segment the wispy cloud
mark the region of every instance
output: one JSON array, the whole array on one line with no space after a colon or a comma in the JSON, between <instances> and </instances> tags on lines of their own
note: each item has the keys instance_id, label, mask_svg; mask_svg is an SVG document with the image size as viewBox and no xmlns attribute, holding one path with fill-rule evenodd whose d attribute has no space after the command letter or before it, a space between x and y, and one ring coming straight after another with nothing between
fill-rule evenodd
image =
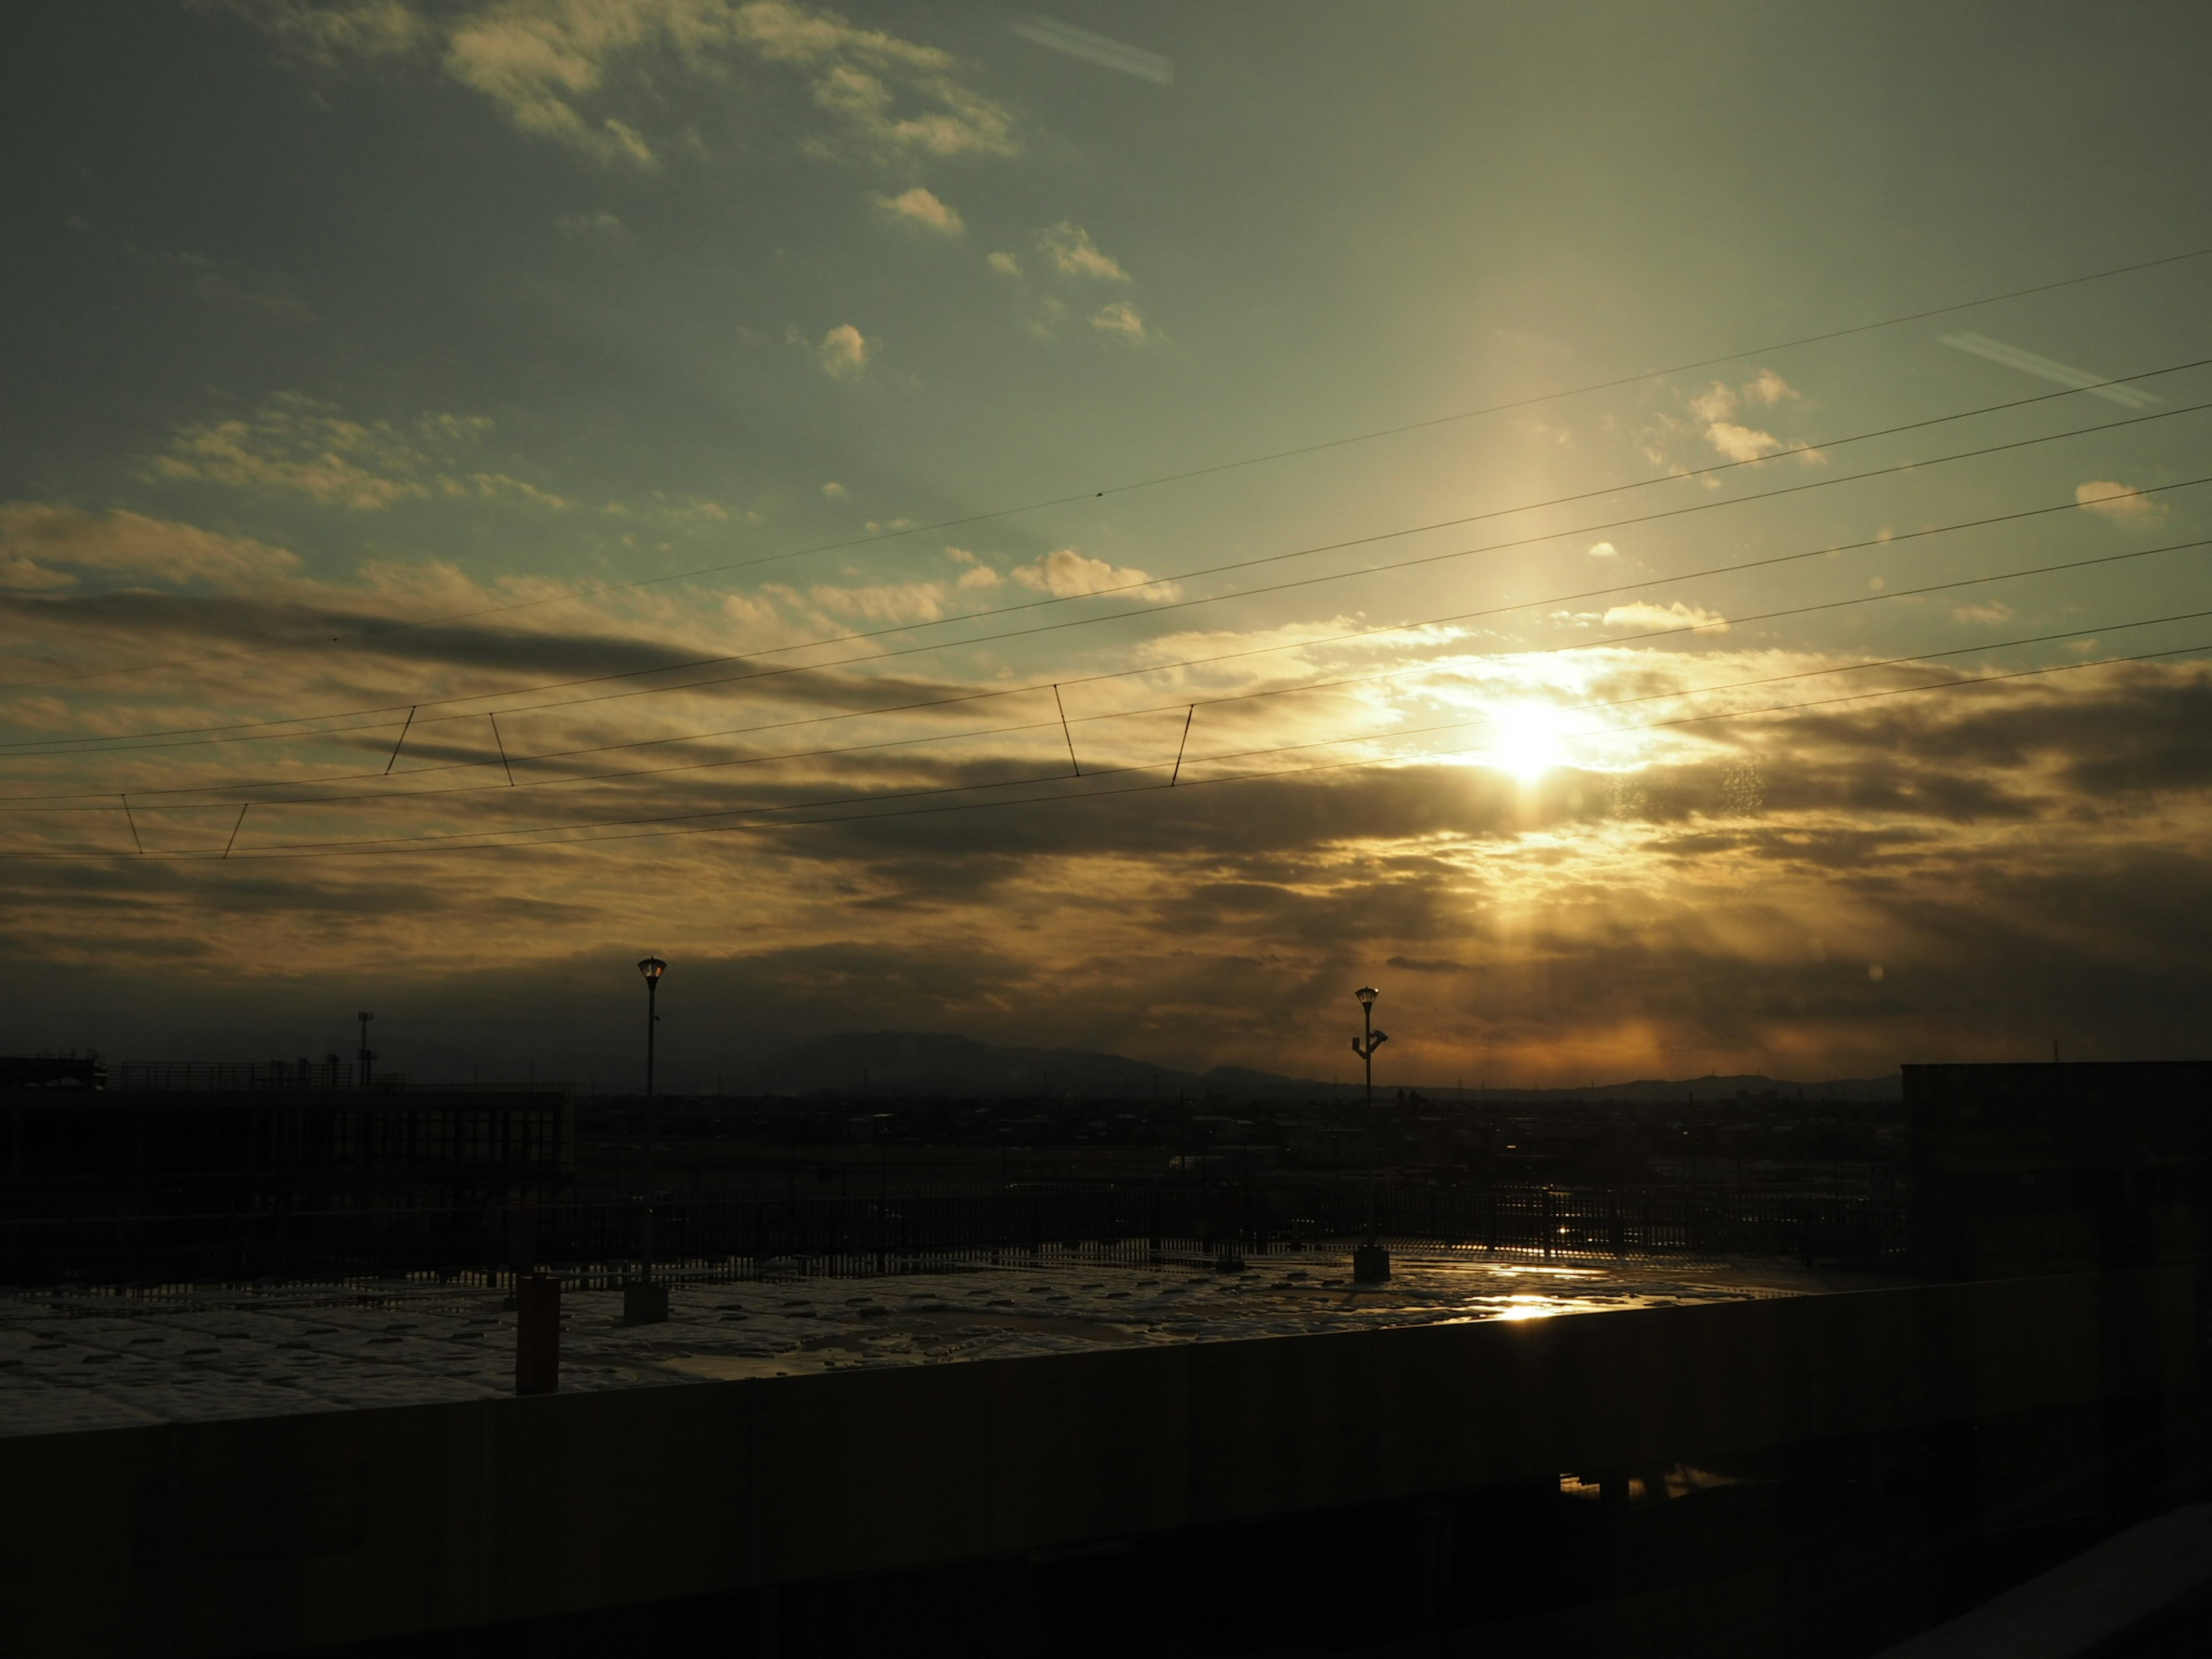
<instances>
[{"instance_id":1,"label":"wispy cloud","mask_svg":"<svg viewBox=\"0 0 2212 1659\"><path fill-rule=\"evenodd\" d=\"M2130 385L2099 385L2112 377L2076 368L1978 333L1964 331L1938 336L1941 344L2059 385L2087 391L2090 394L2130 409L2142 409L2164 402L2154 395Z\"/></svg>"},{"instance_id":2,"label":"wispy cloud","mask_svg":"<svg viewBox=\"0 0 2212 1659\"><path fill-rule=\"evenodd\" d=\"M332 404L288 392L270 398L251 415L181 427L150 467L154 477L212 483L244 489L302 495L326 505L374 511L436 492L448 495L514 495L546 505L566 506L560 497L517 479L465 463L494 428L490 417L429 412L408 423L349 418Z\"/></svg>"},{"instance_id":3,"label":"wispy cloud","mask_svg":"<svg viewBox=\"0 0 2212 1659\"><path fill-rule=\"evenodd\" d=\"M1133 343L1156 338L1156 331L1152 331L1134 307L1124 302L1112 302L1103 307L1091 318L1091 327L1109 336Z\"/></svg>"},{"instance_id":4,"label":"wispy cloud","mask_svg":"<svg viewBox=\"0 0 2212 1659\"><path fill-rule=\"evenodd\" d=\"M558 143L606 163L653 168L677 137L650 132L666 101L646 76L657 54L704 81L726 74L732 58L805 74L813 105L830 118L830 132L802 141L816 153L878 156L1013 155L1019 148L1011 112L968 84L959 62L943 50L787 0L480 0L452 7L370 0L322 7L296 0L192 0L196 10L242 16L261 29L292 57L325 69L434 54L448 77L492 101L520 131Z\"/></svg>"},{"instance_id":5,"label":"wispy cloud","mask_svg":"<svg viewBox=\"0 0 2212 1659\"><path fill-rule=\"evenodd\" d=\"M313 321L315 313L284 278L241 264L184 251L149 252L126 246L124 253L161 284L173 284L206 303L261 313L265 316L296 322Z\"/></svg>"},{"instance_id":6,"label":"wispy cloud","mask_svg":"<svg viewBox=\"0 0 2212 1659\"><path fill-rule=\"evenodd\" d=\"M404 55L432 40L434 27L428 17L404 0L185 0L185 9L204 15L232 15L249 20L296 58L326 65L349 59L374 59Z\"/></svg>"},{"instance_id":7,"label":"wispy cloud","mask_svg":"<svg viewBox=\"0 0 2212 1659\"><path fill-rule=\"evenodd\" d=\"M1705 437L1712 448L1730 462L1748 462L1781 453L1794 453L1810 465L1826 459L1817 450L1736 420L1735 416L1754 407L1770 408L1802 398L1802 394L1774 371L1763 368L1753 380L1735 386L1717 380L1687 401L1690 412L1702 424Z\"/></svg>"},{"instance_id":8,"label":"wispy cloud","mask_svg":"<svg viewBox=\"0 0 2212 1659\"><path fill-rule=\"evenodd\" d=\"M1649 602L1636 602L1612 607L1603 613L1602 621L1607 625L1663 629L1687 627L1702 631L1725 633L1729 625L1727 618L1720 613L1678 601L1664 605Z\"/></svg>"},{"instance_id":9,"label":"wispy cloud","mask_svg":"<svg viewBox=\"0 0 2212 1659\"><path fill-rule=\"evenodd\" d=\"M1067 276L1126 284L1133 280L1128 271L1115 259L1100 250L1088 230L1069 221L1063 221L1038 233L1036 244L1055 269Z\"/></svg>"},{"instance_id":10,"label":"wispy cloud","mask_svg":"<svg viewBox=\"0 0 2212 1659\"><path fill-rule=\"evenodd\" d=\"M0 505L0 586L25 590L60 590L76 585L79 571L99 571L178 583L200 583L234 590L294 572L301 562L293 552L252 538L223 535L188 525L118 509L99 514L58 504L18 502Z\"/></svg>"},{"instance_id":11,"label":"wispy cloud","mask_svg":"<svg viewBox=\"0 0 2212 1659\"><path fill-rule=\"evenodd\" d=\"M580 243L614 246L628 244L634 239L618 215L602 210L590 213L577 212L559 216L554 222L556 228L565 239Z\"/></svg>"},{"instance_id":12,"label":"wispy cloud","mask_svg":"<svg viewBox=\"0 0 2212 1659\"><path fill-rule=\"evenodd\" d=\"M1083 556L1074 549L1060 549L1030 563L1015 567L1011 573L1013 580L1026 587L1059 598L1079 597L1153 581L1143 570L1111 565L1108 562ZM1144 588L1132 596L1161 602L1179 596L1180 589L1170 581Z\"/></svg>"},{"instance_id":13,"label":"wispy cloud","mask_svg":"<svg viewBox=\"0 0 2212 1659\"><path fill-rule=\"evenodd\" d=\"M1037 14L1031 14L1009 21L1009 30L1018 37L1036 45L1097 65L1164 86L1173 83L1173 64L1170 58Z\"/></svg>"},{"instance_id":14,"label":"wispy cloud","mask_svg":"<svg viewBox=\"0 0 2212 1659\"><path fill-rule=\"evenodd\" d=\"M888 218L950 237L960 235L965 227L959 213L927 189L916 185L896 196L873 192L867 199Z\"/></svg>"},{"instance_id":15,"label":"wispy cloud","mask_svg":"<svg viewBox=\"0 0 2212 1659\"><path fill-rule=\"evenodd\" d=\"M2152 526L2165 520L2167 512L2166 505L2137 489L2116 481L2092 480L2076 486L2075 499L2084 508L2118 523L2131 526Z\"/></svg>"}]
</instances>

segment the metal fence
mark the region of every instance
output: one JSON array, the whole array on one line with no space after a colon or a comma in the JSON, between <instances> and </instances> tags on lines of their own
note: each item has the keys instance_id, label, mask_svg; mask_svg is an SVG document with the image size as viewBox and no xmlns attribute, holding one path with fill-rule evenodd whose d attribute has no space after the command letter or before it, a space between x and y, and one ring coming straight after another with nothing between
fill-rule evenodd
<instances>
[{"instance_id":1,"label":"metal fence","mask_svg":"<svg viewBox=\"0 0 2212 1659\"><path fill-rule=\"evenodd\" d=\"M644 1204L569 1203L522 1206L0 1219L0 1285L244 1283L414 1275L493 1275L538 1266L584 1282L620 1279L649 1259L659 1272L702 1279L803 1273L853 1274L921 1271L966 1263L1067 1261L1139 1263L1336 1249L1370 1238L1400 1249L1530 1252L1564 1259L1626 1259L1666 1255L1771 1255L1900 1264L1907 1237L1904 1206L1892 1200L1690 1188L1423 1186L1284 1182L1262 1185L1040 1186L967 1193L705 1196Z\"/></svg>"}]
</instances>

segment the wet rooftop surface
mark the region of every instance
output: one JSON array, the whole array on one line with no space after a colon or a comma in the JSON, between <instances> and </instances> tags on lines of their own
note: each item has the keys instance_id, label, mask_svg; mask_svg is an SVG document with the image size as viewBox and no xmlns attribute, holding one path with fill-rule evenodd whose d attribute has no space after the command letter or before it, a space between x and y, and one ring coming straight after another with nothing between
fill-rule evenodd
<instances>
[{"instance_id":1,"label":"wet rooftop surface","mask_svg":"<svg viewBox=\"0 0 2212 1659\"><path fill-rule=\"evenodd\" d=\"M1091 1264L983 1267L872 1278L786 1277L672 1285L667 1322L625 1328L619 1291L570 1290L563 1298L561 1389L575 1392L1276 1335L1574 1314L1808 1293L1855 1287L1776 1261L1561 1264L1505 1254L1398 1257L1387 1284L1354 1285L1348 1255L1267 1258L1236 1274L1187 1264L1140 1268ZM501 1291L421 1280L228 1289L173 1287L157 1292L0 1292L0 1436L464 1400L513 1393L515 1316Z\"/></svg>"}]
</instances>

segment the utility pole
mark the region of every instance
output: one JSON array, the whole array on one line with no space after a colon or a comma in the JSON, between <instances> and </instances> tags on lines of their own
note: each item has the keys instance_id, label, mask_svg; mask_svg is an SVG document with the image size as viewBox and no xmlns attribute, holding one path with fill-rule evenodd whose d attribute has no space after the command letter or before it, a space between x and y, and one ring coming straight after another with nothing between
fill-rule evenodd
<instances>
[{"instance_id":1,"label":"utility pole","mask_svg":"<svg viewBox=\"0 0 2212 1659\"><path fill-rule=\"evenodd\" d=\"M370 1012L357 1012L360 1027L360 1043L358 1053L360 1086L365 1090L370 1086L373 1064L375 1056L368 1045L368 1027L375 1016Z\"/></svg>"}]
</instances>

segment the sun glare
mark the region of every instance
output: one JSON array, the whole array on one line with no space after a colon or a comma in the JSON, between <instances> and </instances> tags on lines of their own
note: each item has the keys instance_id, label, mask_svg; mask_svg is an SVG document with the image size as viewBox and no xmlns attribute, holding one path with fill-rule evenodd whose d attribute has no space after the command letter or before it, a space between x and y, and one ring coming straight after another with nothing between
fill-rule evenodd
<instances>
[{"instance_id":1,"label":"sun glare","mask_svg":"<svg viewBox=\"0 0 2212 1659\"><path fill-rule=\"evenodd\" d=\"M1557 711L1542 704L1525 704L1504 708L1492 719L1496 737L1489 750L1490 762L1526 784L1535 782L1551 770L1566 763L1564 723Z\"/></svg>"}]
</instances>

